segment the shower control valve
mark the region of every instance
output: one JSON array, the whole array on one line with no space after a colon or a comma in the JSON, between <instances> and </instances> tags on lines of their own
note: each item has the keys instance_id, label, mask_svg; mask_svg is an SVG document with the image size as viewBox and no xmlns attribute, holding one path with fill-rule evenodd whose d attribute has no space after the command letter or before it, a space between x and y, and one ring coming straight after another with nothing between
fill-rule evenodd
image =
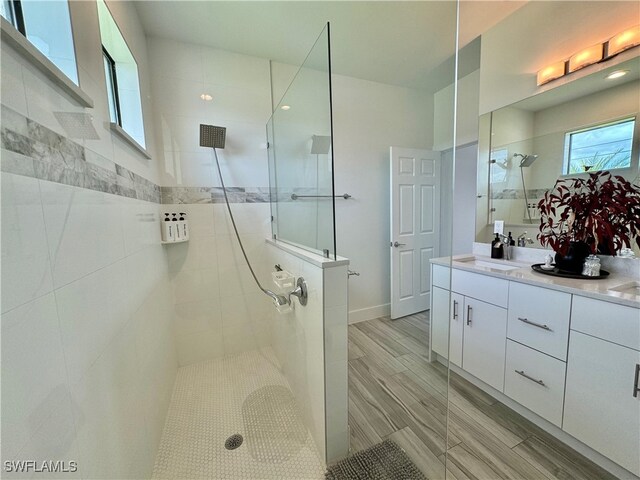
<instances>
[{"instance_id":1,"label":"shower control valve","mask_svg":"<svg viewBox=\"0 0 640 480\"><path fill-rule=\"evenodd\" d=\"M306 306L308 298L308 292L307 285L303 277L298 277L296 284L296 288L288 294L289 303L291 303L291 295L298 297L299 302L302 306Z\"/></svg>"}]
</instances>

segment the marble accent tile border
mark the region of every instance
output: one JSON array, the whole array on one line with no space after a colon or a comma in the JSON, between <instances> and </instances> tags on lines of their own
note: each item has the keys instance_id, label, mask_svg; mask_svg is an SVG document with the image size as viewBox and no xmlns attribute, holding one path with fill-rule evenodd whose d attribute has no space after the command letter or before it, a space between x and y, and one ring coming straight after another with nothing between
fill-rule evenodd
<instances>
[{"instance_id":1,"label":"marble accent tile border","mask_svg":"<svg viewBox=\"0 0 640 480\"><path fill-rule=\"evenodd\" d=\"M118 195L156 203L160 203L161 197L159 186L137 174L91 151L87 150L82 146L7 107L2 104L1 111L0 143L2 148L1 163L1 171Z\"/></svg>"},{"instance_id":2,"label":"marble accent tile border","mask_svg":"<svg viewBox=\"0 0 640 480\"><path fill-rule=\"evenodd\" d=\"M208 204L225 203L222 187L206 187L160 186L114 162L98 154L3 105L1 109L0 136L1 156L0 171L15 174L161 204ZM299 195L330 195L330 189L321 189L310 187L289 188L276 190L268 187L227 187L227 193L230 203L267 203L271 201L292 202L291 196L294 192Z\"/></svg>"},{"instance_id":3,"label":"marble accent tile border","mask_svg":"<svg viewBox=\"0 0 640 480\"><path fill-rule=\"evenodd\" d=\"M521 189L506 189L499 191L492 191L490 199L503 199L507 200L516 199L524 199L524 191ZM530 201L535 200L540 200L549 189L527 189L527 196Z\"/></svg>"}]
</instances>

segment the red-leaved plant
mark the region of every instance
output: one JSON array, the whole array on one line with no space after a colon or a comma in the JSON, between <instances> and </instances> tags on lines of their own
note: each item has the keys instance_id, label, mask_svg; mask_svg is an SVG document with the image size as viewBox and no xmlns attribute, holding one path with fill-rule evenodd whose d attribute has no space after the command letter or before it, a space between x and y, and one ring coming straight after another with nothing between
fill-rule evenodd
<instances>
[{"instance_id":1,"label":"red-leaved plant","mask_svg":"<svg viewBox=\"0 0 640 480\"><path fill-rule=\"evenodd\" d=\"M538 204L541 215L538 238L543 246L549 246L562 255L566 255L571 242L584 242L589 246L591 253L605 252L614 255L624 247L630 248L633 241L640 247L640 189L620 176L614 176L608 171L589 173L589 178L558 179L553 189L547 192Z\"/></svg>"}]
</instances>

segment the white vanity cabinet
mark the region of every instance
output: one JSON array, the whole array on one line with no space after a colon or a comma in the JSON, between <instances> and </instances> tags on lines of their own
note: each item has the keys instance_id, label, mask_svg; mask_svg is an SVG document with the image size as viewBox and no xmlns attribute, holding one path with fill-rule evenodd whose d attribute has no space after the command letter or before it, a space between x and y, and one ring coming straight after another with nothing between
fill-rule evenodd
<instances>
[{"instance_id":1,"label":"white vanity cabinet","mask_svg":"<svg viewBox=\"0 0 640 480\"><path fill-rule=\"evenodd\" d=\"M462 368L463 324L462 314L464 306L464 296L452 292L451 296L449 291L439 287L432 287L432 314L431 316L433 324L432 335L432 350L445 359L449 359L455 365ZM451 329L451 334L449 337L449 329Z\"/></svg>"},{"instance_id":2,"label":"white vanity cabinet","mask_svg":"<svg viewBox=\"0 0 640 480\"><path fill-rule=\"evenodd\" d=\"M566 389L563 427L565 431L640 477L640 310L582 297L574 296L574 300L567 366Z\"/></svg>"},{"instance_id":3,"label":"white vanity cabinet","mask_svg":"<svg viewBox=\"0 0 640 480\"><path fill-rule=\"evenodd\" d=\"M451 295L448 287L449 269L434 264L432 275L434 279L432 289L432 350L455 365L462 368L498 390L503 391L507 316L508 282L503 280L463 271L455 270L451 271Z\"/></svg>"},{"instance_id":4,"label":"white vanity cabinet","mask_svg":"<svg viewBox=\"0 0 640 480\"><path fill-rule=\"evenodd\" d=\"M521 279L516 280L455 268L441 265L432 265L432 351L445 359L450 358L453 370L478 380L478 386L487 385L487 391L507 404L514 402L525 407L547 422L539 423L548 431L560 437L567 434L605 456L635 475L640 477L640 308L622 305L616 302L590 298L588 293L568 293L562 283L558 288L532 285Z\"/></svg>"},{"instance_id":5,"label":"white vanity cabinet","mask_svg":"<svg viewBox=\"0 0 640 480\"><path fill-rule=\"evenodd\" d=\"M464 296L464 325L462 359L462 368L476 377L499 391L503 391L504 383L505 353L507 318L507 310L503 308L469 297Z\"/></svg>"}]
</instances>

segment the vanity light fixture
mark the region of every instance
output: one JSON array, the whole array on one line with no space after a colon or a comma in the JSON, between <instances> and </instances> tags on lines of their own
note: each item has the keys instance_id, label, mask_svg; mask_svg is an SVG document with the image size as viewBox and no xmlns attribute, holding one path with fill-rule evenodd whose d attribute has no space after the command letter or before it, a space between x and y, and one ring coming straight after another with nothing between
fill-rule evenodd
<instances>
[{"instance_id":1,"label":"vanity light fixture","mask_svg":"<svg viewBox=\"0 0 640 480\"><path fill-rule=\"evenodd\" d=\"M629 70L617 70L605 76L605 79L610 80L616 79L621 77L624 76L629 73Z\"/></svg>"},{"instance_id":2,"label":"vanity light fixture","mask_svg":"<svg viewBox=\"0 0 640 480\"><path fill-rule=\"evenodd\" d=\"M627 49L640 45L640 25L639 25L623 31L611 38L608 43L608 56L615 55Z\"/></svg>"},{"instance_id":3,"label":"vanity light fixture","mask_svg":"<svg viewBox=\"0 0 640 480\"><path fill-rule=\"evenodd\" d=\"M289 105L282 105L280 108L283 110L287 111L288 110L291 108Z\"/></svg>"},{"instance_id":4,"label":"vanity light fixture","mask_svg":"<svg viewBox=\"0 0 640 480\"><path fill-rule=\"evenodd\" d=\"M204 93L200 95L200 98L205 101L211 101L213 99L212 95Z\"/></svg>"},{"instance_id":5,"label":"vanity light fixture","mask_svg":"<svg viewBox=\"0 0 640 480\"><path fill-rule=\"evenodd\" d=\"M562 77L565 73L565 61L560 61L548 66L541 70L537 74L537 85L539 86L556 79Z\"/></svg>"},{"instance_id":6,"label":"vanity light fixture","mask_svg":"<svg viewBox=\"0 0 640 480\"><path fill-rule=\"evenodd\" d=\"M583 50L570 57L569 64L568 73L574 72L580 69L598 62L603 59L604 51L603 44L597 44Z\"/></svg>"},{"instance_id":7,"label":"vanity light fixture","mask_svg":"<svg viewBox=\"0 0 640 480\"><path fill-rule=\"evenodd\" d=\"M593 64L609 60L616 55L626 50L640 45L640 25L638 25L627 29L617 34L607 41L602 43L597 44L573 54L568 60L557 62L542 69L537 72L537 87ZM614 72L607 79L618 78L623 74L613 75L618 72Z\"/></svg>"}]
</instances>

